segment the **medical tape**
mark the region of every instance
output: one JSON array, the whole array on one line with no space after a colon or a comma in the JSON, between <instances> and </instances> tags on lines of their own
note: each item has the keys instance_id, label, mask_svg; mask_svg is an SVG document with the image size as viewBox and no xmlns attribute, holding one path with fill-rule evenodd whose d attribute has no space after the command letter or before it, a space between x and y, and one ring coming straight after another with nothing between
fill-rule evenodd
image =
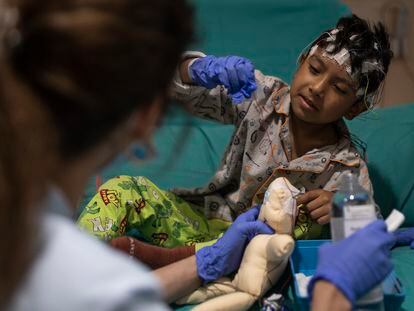
<instances>
[{"instance_id":1,"label":"medical tape","mask_svg":"<svg viewBox=\"0 0 414 311\"><path fill-rule=\"evenodd\" d=\"M333 53L335 46L333 43L336 39L336 36L340 29L334 29L331 31L326 33L329 37L324 40L329 43L325 48L321 48L317 43L311 48L309 52L309 56L313 55L319 47L322 51L322 56L330 59L335 61L339 66L343 67L352 80L360 84L360 80L363 75L367 76L368 73L374 71L380 71L385 75L382 65L375 59L369 59L363 62L360 69L352 73L351 59L349 51L345 48L342 48L338 53ZM367 94L368 84L364 87L360 87L355 94L358 96L364 96L364 101L369 104L369 107L373 105L375 99L380 91L380 87L374 92ZM350 38L351 41L355 39L358 35L352 35ZM378 44L374 42L374 49L378 49Z\"/></svg>"},{"instance_id":2,"label":"medical tape","mask_svg":"<svg viewBox=\"0 0 414 311\"><path fill-rule=\"evenodd\" d=\"M392 210L392 211L385 221L385 222L387 229L388 232L393 232L397 230L403 223L405 219L405 217L402 213L395 209Z\"/></svg>"}]
</instances>

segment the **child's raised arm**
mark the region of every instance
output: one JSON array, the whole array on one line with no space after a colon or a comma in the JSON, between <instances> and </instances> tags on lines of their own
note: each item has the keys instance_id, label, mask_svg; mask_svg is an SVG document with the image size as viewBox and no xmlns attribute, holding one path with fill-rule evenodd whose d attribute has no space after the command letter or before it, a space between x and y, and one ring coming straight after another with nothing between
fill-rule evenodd
<instances>
[{"instance_id":1,"label":"child's raised arm","mask_svg":"<svg viewBox=\"0 0 414 311\"><path fill-rule=\"evenodd\" d=\"M267 99L268 95L261 91L256 92L256 89L263 90L264 86L269 90L273 89L275 84L276 78L263 76L260 72L254 70L253 64L247 59L239 56L229 56L223 57L207 56L198 52L190 52L185 54L177 72L171 90L171 94L173 98L185 104L193 114L200 117L214 120L226 124L233 124L238 125L244 117L252 102L257 102Z\"/></svg>"},{"instance_id":2,"label":"child's raised arm","mask_svg":"<svg viewBox=\"0 0 414 311\"><path fill-rule=\"evenodd\" d=\"M202 57L187 60L181 64L180 69L181 77L185 83L193 84L210 89L214 88L219 85L224 86L233 103L238 104L242 102L245 99L251 98L251 94L256 90L256 83L254 73L254 67L251 61L245 58L237 56L218 57L210 55Z\"/></svg>"}]
</instances>

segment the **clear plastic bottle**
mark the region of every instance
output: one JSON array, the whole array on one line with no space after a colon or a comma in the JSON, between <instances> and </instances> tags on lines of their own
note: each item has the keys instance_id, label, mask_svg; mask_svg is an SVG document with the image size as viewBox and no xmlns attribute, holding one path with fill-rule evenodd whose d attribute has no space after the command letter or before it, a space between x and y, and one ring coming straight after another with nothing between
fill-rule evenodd
<instances>
[{"instance_id":1,"label":"clear plastic bottle","mask_svg":"<svg viewBox=\"0 0 414 311\"><path fill-rule=\"evenodd\" d=\"M369 193L359 184L357 176L350 172L343 175L338 189L333 198L331 214L331 228L332 240L335 241L343 239L375 220L377 216L373 200ZM379 285L358 300L354 310L372 310L383 311L384 309L382 285Z\"/></svg>"}]
</instances>

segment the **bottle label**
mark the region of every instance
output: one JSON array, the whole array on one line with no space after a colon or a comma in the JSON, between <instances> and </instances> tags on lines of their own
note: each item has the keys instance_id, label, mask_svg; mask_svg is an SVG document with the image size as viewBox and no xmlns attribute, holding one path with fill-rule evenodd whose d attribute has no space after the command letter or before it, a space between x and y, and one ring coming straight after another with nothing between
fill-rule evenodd
<instances>
[{"instance_id":1,"label":"bottle label","mask_svg":"<svg viewBox=\"0 0 414 311\"><path fill-rule=\"evenodd\" d=\"M344 208L344 234L346 238L358 230L364 227L368 224L377 219L376 218L375 206L371 204L364 205L346 205Z\"/></svg>"}]
</instances>

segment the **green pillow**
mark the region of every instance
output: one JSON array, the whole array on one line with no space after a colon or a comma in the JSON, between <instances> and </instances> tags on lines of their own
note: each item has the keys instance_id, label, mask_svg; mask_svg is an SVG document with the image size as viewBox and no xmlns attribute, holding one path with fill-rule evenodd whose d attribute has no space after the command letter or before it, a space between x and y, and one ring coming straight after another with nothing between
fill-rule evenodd
<instances>
[{"instance_id":1,"label":"green pillow","mask_svg":"<svg viewBox=\"0 0 414 311\"><path fill-rule=\"evenodd\" d=\"M406 217L405 225L414 226L414 176L413 172L414 148L414 104L408 104L390 108L378 109L366 115L349 122L349 126L352 133L356 135L367 144L367 154L370 177L373 183L375 200L380 206L381 211L385 217L395 208L403 212Z\"/></svg>"}]
</instances>

